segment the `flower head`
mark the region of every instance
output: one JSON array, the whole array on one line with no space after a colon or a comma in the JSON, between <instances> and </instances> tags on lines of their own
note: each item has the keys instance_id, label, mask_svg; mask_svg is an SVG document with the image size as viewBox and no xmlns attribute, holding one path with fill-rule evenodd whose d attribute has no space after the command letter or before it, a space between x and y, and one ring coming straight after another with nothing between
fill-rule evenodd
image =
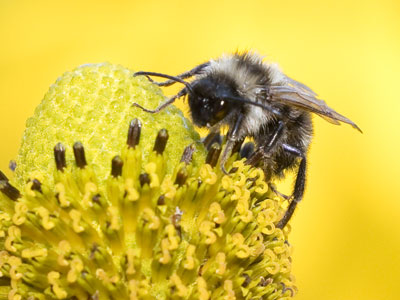
<instances>
[{"instance_id":1,"label":"flower head","mask_svg":"<svg viewBox=\"0 0 400 300\"><path fill-rule=\"evenodd\" d=\"M207 152L199 141L199 136L177 108L171 107L164 112L152 115L130 106L135 101L147 107L155 106L163 99L160 90L142 78L134 78L131 71L119 66L102 64L84 66L65 74L52 86L32 118L28 120L23 142L17 161L16 177L10 181L0 172L0 289L10 299L195 299L283 299L292 297L296 290L291 273L291 246L287 241L290 225L283 230L274 227L284 212L282 201L269 190L262 171L246 165L236 152L227 163L230 175L223 174L217 164L221 148L217 143Z\"/></svg>"}]
</instances>

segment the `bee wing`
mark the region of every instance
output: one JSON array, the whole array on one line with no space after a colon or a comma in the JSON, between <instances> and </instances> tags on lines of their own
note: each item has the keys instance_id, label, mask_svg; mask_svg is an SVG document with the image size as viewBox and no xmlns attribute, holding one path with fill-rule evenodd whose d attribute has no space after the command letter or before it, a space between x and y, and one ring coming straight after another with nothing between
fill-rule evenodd
<instances>
[{"instance_id":1,"label":"bee wing","mask_svg":"<svg viewBox=\"0 0 400 300\"><path fill-rule=\"evenodd\" d=\"M360 128L352 121L344 116L338 113L327 105L323 100L317 98L316 93L303 84L288 77L287 78L287 85L275 85L270 87L270 96L272 101L275 101L302 109L316 114L323 118L329 122L337 125L341 122L349 124L354 128L362 132Z\"/></svg>"}]
</instances>

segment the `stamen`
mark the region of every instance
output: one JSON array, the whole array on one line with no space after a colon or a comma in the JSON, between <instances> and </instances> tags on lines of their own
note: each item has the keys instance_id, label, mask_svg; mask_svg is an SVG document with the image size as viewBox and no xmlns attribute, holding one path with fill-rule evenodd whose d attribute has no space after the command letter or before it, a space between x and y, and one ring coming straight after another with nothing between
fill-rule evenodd
<instances>
[{"instance_id":1,"label":"stamen","mask_svg":"<svg viewBox=\"0 0 400 300\"><path fill-rule=\"evenodd\" d=\"M161 195L158 199L157 201L157 205L165 205L165 195Z\"/></svg>"},{"instance_id":2,"label":"stamen","mask_svg":"<svg viewBox=\"0 0 400 300\"><path fill-rule=\"evenodd\" d=\"M140 184L143 188L144 184L150 184L150 177L148 173L144 173L140 174L139 178Z\"/></svg>"},{"instance_id":3,"label":"stamen","mask_svg":"<svg viewBox=\"0 0 400 300\"><path fill-rule=\"evenodd\" d=\"M210 149L207 155L206 162L208 164L212 166L213 167L215 167L218 161L221 151L222 150L220 145L218 143L214 143L210 148Z\"/></svg>"},{"instance_id":4,"label":"stamen","mask_svg":"<svg viewBox=\"0 0 400 300\"><path fill-rule=\"evenodd\" d=\"M178 172L176 176L175 184L178 184L180 186L184 185L188 176L188 172L186 168L184 167L182 167Z\"/></svg>"},{"instance_id":5,"label":"stamen","mask_svg":"<svg viewBox=\"0 0 400 300\"><path fill-rule=\"evenodd\" d=\"M131 148L135 148L139 143L141 131L141 127L142 125L139 119L135 118L130 123L128 133L127 141L127 145Z\"/></svg>"},{"instance_id":6,"label":"stamen","mask_svg":"<svg viewBox=\"0 0 400 300\"><path fill-rule=\"evenodd\" d=\"M92 197L92 201L95 203L100 204L100 196L101 198L100 194L97 194Z\"/></svg>"},{"instance_id":7,"label":"stamen","mask_svg":"<svg viewBox=\"0 0 400 300\"><path fill-rule=\"evenodd\" d=\"M65 147L60 143L58 143L54 148L54 154L57 170L62 171L66 166L65 151Z\"/></svg>"},{"instance_id":8,"label":"stamen","mask_svg":"<svg viewBox=\"0 0 400 300\"><path fill-rule=\"evenodd\" d=\"M4 181L8 181L8 179L6 175L1 171L0 172L0 180Z\"/></svg>"},{"instance_id":9,"label":"stamen","mask_svg":"<svg viewBox=\"0 0 400 300\"><path fill-rule=\"evenodd\" d=\"M0 191L7 196L12 200L14 200L14 201L21 197L20 191L9 183L9 182L4 180L0 180Z\"/></svg>"},{"instance_id":10,"label":"stamen","mask_svg":"<svg viewBox=\"0 0 400 300\"><path fill-rule=\"evenodd\" d=\"M81 142L77 142L73 145L73 149L76 163L78 167L82 169L83 168L87 165L84 148Z\"/></svg>"},{"instance_id":11,"label":"stamen","mask_svg":"<svg viewBox=\"0 0 400 300\"><path fill-rule=\"evenodd\" d=\"M31 189L34 190L38 191L38 192L42 193L42 190L41 185L42 185L40 181L36 179L34 179L33 178L32 183Z\"/></svg>"},{"instance_id":12,"label":"stamen","mask_svg":"<svg viewBox=\"0 0 400 300\"><path fill-rule=\"evenodd\" d=\"M162 154L164 151L169 137L168 132L166 129L161 129L158 133L153 150L157 152L158 154Z\"/></svg>"},{"instance_id":13,"label":"stamen","mask_svg":"<svg viewBox=\"0 0 400 300\"><path fill-rule=\"evenodd\" d=\"M193 154L195 151L195 147L193 143L185 148L182 156L180 162L184 162L185 164L189 164L192 160Z\"/></svg>"},{"instance_id":14,"label":"stamen","mask_svg":"<svg viewBox=\"0 0 400 300\"><path fill-rule=\"evenodd\" d=\"M242 287L244 287L244 288L248 286L250 284L251 280L251 278L248 274L244 273L242 275L245 279L243 283L242 282Z\"/></svg>"},{"instance_id":15,"label":"stamen","mask_svg":"<svg viewBox=\"0 0 400 300\"><path fill-rule=\"evenodd\" d=\"M122 172L123 162L121 158L117 154L112 160L112 166L111 175L115 178L121 176Z\"/></svg>"}]
</instances>

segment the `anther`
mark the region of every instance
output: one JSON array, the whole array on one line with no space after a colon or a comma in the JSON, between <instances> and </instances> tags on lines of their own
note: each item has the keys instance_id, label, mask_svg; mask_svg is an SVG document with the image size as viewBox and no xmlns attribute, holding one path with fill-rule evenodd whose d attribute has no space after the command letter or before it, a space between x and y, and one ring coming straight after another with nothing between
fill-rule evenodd
<instances>
[{"instance_id":1,"label":"anther","mask_svg":"<svg viewBox=\"0 0 400 300\"><path fill-rule=\"evenodd\" d=\"M166 145L167 142L169 137L168 132L166 129L161 129L158 133L153 150L157 152L158 154L162 154L165 149Z\"/></svg>"},{"instance_id":2,"label":"anther","mask_svg":"<svg viewBox=\"0 0 400 300\"><path fill-rule=\"evenodd\" d=\"M54 148L54 154L57 170L62 171L66 166L65 152L65 148L61 143L57 143L57 144Z\"/></svg>"},{"instance_id":3,"label":"anther","mask_svg":"<svg viewBox=\"0 0 400 300\"><path fill-rule=\"evenodd\" d=\"M100 196L101 198L100 194L97 194L92 197L92 201L95 203L100 204Z\"/></svg>"},{"instance_id":4,"label":"anther","mask_svg":"<svg viewBox=\"0 0 400 300\"><path fill-rule=\"evenodd\" d=\"M177 185L182 186L184 183L185 185L186 180L188 177L188 172L186 168L184 167L178 171L178 172L176 176L175 184L179 184Z\"/></svg>"},{"instance_id":5,"label":"anther","mask_svg":"<svg viewBox=\"0 0 400 300\"><path fill-rule=\"evenodd\" d=\"M212 166L213 167L215 167L218 161L221 151L221 147L218 143L214 143L210 148L208 154L207 153L206 163Z\"/></svg>"},{"instance_id":6,"label":"anther","mask_svg":"<svg viewBox=\"0 0 400 300\"><path fill-rule=\"evenodd\" d=\"M165 205L165 195L161 195L158 199L157 201L157 205Z\"/></svg>"},{"instance_id":7,"label":"anther","mask_svg":"<svg viewBox=\"0 0 400 300\"><path fill-rule=\"evenodd\" d=\"M0 191L12 200L14 200L14 201L21 197L20 191L9 183L8 181L4 180L0 180Z\"/></svg>"},{"instance_id":8,"label":"anther","mask_svg":"<svg viewBox=\"0 0 400 300\"><path fill-rule=\"evenodd\" d=\"M85 151L83 146L81 142L77 142L73 145L73 149L76 163L79 168L84 168L87 164L85 156Z\"/></svg>"},{"instance_id":9,"label":"anther","mask_svg":"<svg viewBox=\"0 0 400 300\"><path fill-rule=\"evenodd\" d=\"M142 173L141 175L140 173L139 180L142 187L146 184L150 184L150 177L148 173Z\"/></svg>"},{"instance_id":10,"label":"anther","mask_svg":"<svg viewBox=\"0 0 400 300\"><path fill-rule=\"evenodd\" d=\"M193 153L195 152L195 147L193 143L185 148L182 156L180 162L184 162L185 164L189 164L192 160Z\"/></svg>"},{"instance_id":11,"label":"anther","mask_svg":"<svg viewBox=\"0 0 400 300\"><path fill-rule=\"evenodd\" d=\"M0 180L4 181L8 181L8 179L6 175L1 171L0 172Z\"/></svg>"},{"instance_id":12,"label":"anther","mask_svg":"<svg viewBox=\"0 0 400 300\"><path fill-rule=\"evenodd\" d=\"M131 148L135 148L139 143L141 131L141 127L142 125L139 119L135 118L130 123L128 133L127 141L127 145Z\"/></svg>"},{"instance_id":13,"label":"anther","mask_svg":"<svg viewBox=\"0 0 400 300\"><path fill-rule=\"evenodd\" d=\"M122 159L117 154L112 160L112 166L111 175L115 178L116 178L122 175L122 171L123 163Z\"/></svg>"},{"instance_id":14,"label":"anther","mask_svg":"<svg viewBox=\"0 0 400 300\"><path fill-rule=\"evenodd\" d=\"M248 274L244 273L242 275L245 279L243 283L242 282L242 287L244 287L244 288L248 286L250 284L251 280L251 278Z\"/></svg>"},{"instance_id":15,"label":"anther","mask_svg":"<svg viewBox=\"0 0 400 300\"><path fill-rule=\"evenodd\" d=\"M42 193L42 190L41 185L42 185L40 181L36 179L33 179L32 182L31 190L34 190L39 192Z\"/></svg>"}]
</instances>

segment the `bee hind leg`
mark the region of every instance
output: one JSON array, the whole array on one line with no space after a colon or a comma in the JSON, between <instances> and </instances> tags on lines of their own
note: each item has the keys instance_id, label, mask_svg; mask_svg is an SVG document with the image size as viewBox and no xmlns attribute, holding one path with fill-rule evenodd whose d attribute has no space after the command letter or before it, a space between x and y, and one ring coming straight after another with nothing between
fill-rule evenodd
<instances>
[{"instance_id":1,"label":"bee hind leg","mask_svg":"<svg viewBox=\"0 0 400 300\"><path fill-rule=\"evenodd\" d=\"M276 226L281 229L284 228L291 218L295 210L297 205L303 197L304 192L305 188L306 176L306 157L304 153L299 149L295 147L285 144L283 144L284 151L294 155L301 158L301 161L298 170L295 183L292 199L282 219L278 222Z\"/></svg>"},{"instance_id":2,"label":"bee hind leg","mask_svg":"<svg viewBox=\"0 0 400 300\"><path fill-rule=\"evenodd\" d=\"M229 131L227 135L227 140L220 162L220 167L222 171L225 175L229 174L225 168L225 164L228 159L233 152L234 148L236 148L238 141L239 143L243 142L243 141L242 137L239 137L239 131L241 127L241 123L243 119L243 115L244 114L240 113L237 118L233 127Z\"/></svg>"}]
</instances>

